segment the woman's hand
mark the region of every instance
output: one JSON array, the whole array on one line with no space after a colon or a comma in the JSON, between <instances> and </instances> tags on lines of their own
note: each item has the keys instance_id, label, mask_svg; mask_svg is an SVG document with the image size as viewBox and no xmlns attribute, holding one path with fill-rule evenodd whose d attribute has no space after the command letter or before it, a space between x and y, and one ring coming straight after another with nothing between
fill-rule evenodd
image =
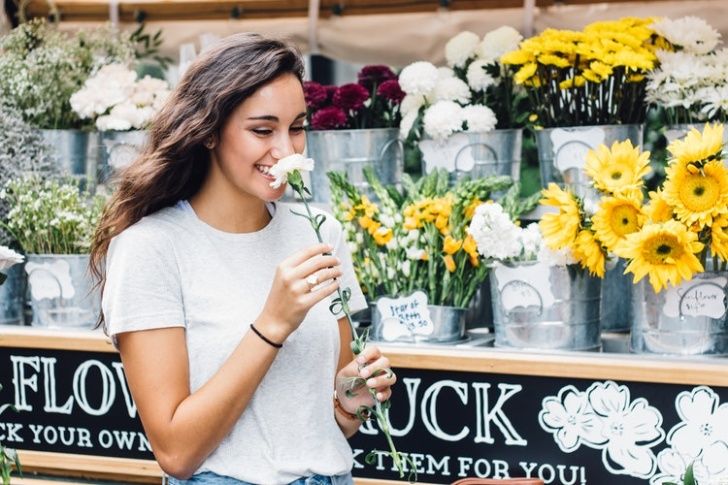
<instances>
[{"instance_id":1,"label":"woman's hand","mask_svg":"<svg viewBox=\"0 0 728 485\"><path fill-rule=\"evenodd\" d=\"M263 310L255 323L257 328L265 335L275 342L282 343L292 332L296 330L312 307L336 291L339 285L337 278L341 276L342 272L339 259L326 253L330 253L333 248L327 244L317 244L298 252L281 262L277 268L274 280Z\"/></svg>"},{"instance_id":2,"label":"woman's hand","mask_svg":"<svg viewBox=\"0 0 728 485\"><path fill-rule=\"evenodd\" d=\"M396 375L391 371L389 359L381 354L380 348L368 345L362 353L338 372L336 381L337 395L343 410L355 415L360 406L374 407L374 400L368 388L375 391L376 399L383 403L391 397L391 387L396 381Z\"/></svg>"}]
</instances>

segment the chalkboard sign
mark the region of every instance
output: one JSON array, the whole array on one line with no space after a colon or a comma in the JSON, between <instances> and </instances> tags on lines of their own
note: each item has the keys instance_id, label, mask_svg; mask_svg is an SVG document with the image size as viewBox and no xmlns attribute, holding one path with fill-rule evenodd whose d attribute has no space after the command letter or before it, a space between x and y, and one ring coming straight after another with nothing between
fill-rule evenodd
<instances>
[{"instance_id":1,"label":"chalkboard sign","mask_svg":"<svg viewBox=\"0 0 728 485\"><path fill-rule=\"evenodd\" d=\"M716 387L588 380L400 368L390 413L392 432L397 449L408 454L421 483L451 483L462 477L539 477L549 484L575 485L592 484L660 484L674 480L693 460L700 476L728 476L728 388ZM351 441L355 456L354 475L360 477L393 479L392 460L382 452L371 466L364 458L372 450L384 448L383 437L372 423L367 423Z\"/></svg>"},{"instance_id":2,"label":"chalkboard sign","mask_svg":"<svg viewBox=\"0 0 728 485\"><path fill-rule=\"evenodd\" d=\"M661 485L666 481L674 481L689 463L694 462L698 478L728 476L728 373L720 361L702 362L617 359L610 362L609 356L537 355L461 351L453 348L441 351L392 347L384 350L394 363L399 380L394 390L390 419L397 449L408 454L421 483L449 484L464 476L501 478L520 476L540 477L548 484L576 485L633 484ZM49 337L40 348L28 348L35 340L16 347L0 340L0 403L13 403L19 410L0 415L0 442L14 449L80 456L154 460L130 395L118 354L112 351L96 351L110 346L93 344L94 351L83 350L82 343L67 340L59 350ZM363 459L372 449L384 450L384 439L372 423L366 423L351 441L354 452L354 475L359 483L377 484L397 478L390 459L382 452L371 465ZM638 374L656 382L633 382ZM544 376L545 369L555 367L557 375ZM590 366L590 378L576 378ZM664 379L677 380L684 384L666 384ZM149 471L148 476L159 476L158 469ZM629 373L631 381L618 379Z\"/></svg>"}]
</instances>

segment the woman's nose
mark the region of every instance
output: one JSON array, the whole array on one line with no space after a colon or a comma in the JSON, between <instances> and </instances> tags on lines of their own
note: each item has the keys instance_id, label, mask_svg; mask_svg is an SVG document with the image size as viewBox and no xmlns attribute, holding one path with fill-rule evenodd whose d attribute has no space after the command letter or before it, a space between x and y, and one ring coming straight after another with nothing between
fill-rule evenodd
<instances>
[{"instance_id":1,"label":"woman's nose","mask_svg":"<svg viewBox=\"0 0 728 485\"><path fill-rule=\"evenodd\" d=\"M285 135L280 137L276 141L275 146L271 149L271 153L272 157L278 160L295 153L295 150L291 138Z\"/></svg>"}]
</instances>

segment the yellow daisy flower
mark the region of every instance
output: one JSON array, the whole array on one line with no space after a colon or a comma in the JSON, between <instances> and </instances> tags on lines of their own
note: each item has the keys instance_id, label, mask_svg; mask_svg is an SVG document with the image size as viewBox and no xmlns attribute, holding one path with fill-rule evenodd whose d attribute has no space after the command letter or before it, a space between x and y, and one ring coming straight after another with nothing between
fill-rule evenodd
<instances>
[{"instance_id":1,"label":"yellow daisy flower","mask_svg":"<svg viewBox=\"0 0 728 485\"><path fill-rule=\"evenodd\" d=\"M625 197L610 197L602 199L597 211L592 218L592 227L597 237L608 250L620 256L620 250L628 234L638 231L644 223L645 219L639 201Z\"/></svg>"},{"instance_id":2,"label":"yellow daisy flower","mask_svg":"<svg viewBox=\"0 0 728 485\"><path fill-rule=\"evenodd\" d=\"M619 195L642 199L643 177L650 173L649 161L650 151L641 153L639 148L633 146L629 139L622 142L614 142L610 150L606 145L601 145L595 150L589 150L586 156L586 161L584 169L587 175L592 178L594 187L611 195Z\"/></svg>"},{"instance_id":3,"label":"yellow daisy flower","mask_svg":"<svg viewBox=\"0 0 728 485\"><path fill-rule=\"evenodd\" d=\"M393 232L391 228L384 227L380 227L375 230L372 235L377 245L382 246L386 245L393 237Z\"/></svg>"},{"instance_id":4,"label":"yellow daisy flower","mask_svg":"<svg viewBox=\"0 0 728 485\"><path fill-rule=\"evenodd\" d=\"M623 250L624 257L630 260L625 272L633 273L635 284L647 275L655 292L659 292L663 288L667 287L668 283L677 286L683 281L690 280L694 274L703 271L703 267L695 253L699 253L703 248L703 244L698 241L698 235L690 230L683 224L677 221L672 220L662 223L647 224L640 231L628 235Z\"/></svg>"},{"instance_id":5,"label":"yellow daisy flower","mask_svg":"<svg viewBox=\"0 0 728 485\"><path fill-rule=\"evenodd\" d=\"M723 132L724 128L722 124L706 124L702 132L692 128L684 138L675 140L670 143L667 148L672 157L672 161L682 166L707 160L720 157L723 146Z\"/></svg>"},{"instance_id":6,"label":"yellow daisy flower","mask_svg":"<svg viewBox=\"0 0 728 485\"><path fill-rule=\"evenodd\" d=\"M542 190L542 198L539 204L554 207L558 209L558 213L548 213L544 215L539 223L546 245L550 248L556 250L572 246L576 238L581 222L581 217L579 207L577 201L571 193L563 190L556 184L550 183L546 189Z\"/></svg>"},{"instance_id":7,"label":"yellow daisy flower","mask_svg":"<svg viewBox=\"0 0 728 485\"><path fill-rule=\"evenodd\" d=\"M664 198L673 208L678 219L689 226L697 222L700 226L711 225L714 218L728 212L728 171L721 161L717 160L706 163L701 170L694 173L689 166L674 164L666 169L667 179L664 185Z\"/></svg>"},{"instance_id":8,"label":"yellow daisy flower","mask_svg":"<svg viewBox=\"0 0 728 485\"><path fill-rule=\"evenodd\" d=\"M595 233L590 230L584 229L579 232L576 238L572 251L574 257L582 267L588 270L591 275L603 278L605 273L605 265L606 255L599 242L595 237Z\"/></svg>"},{"instance_id":9,"label":"yellow daisy flower","mask_svg":"<svg viewBox=\"0 0 728 485\"><path fill-rule=\"evenodd\" d=\"M711 228L711 245L710 247L712 256L722 259L724 261L728 261L728 215L723 215L715 220Z\"/></svg>"},{"instance_id":10,"label":"yellow daisy flower","mask_svg":"<svg viewBox=\"0 0 728 485\"><path fill-rule=\"evenodd\" d=\"M649 192L650 203L643 207L643 212L647 217L649 221L655 223L664 222L673 219L673 209L666 201L662 190Z\"/></svg>"}]
</instances>

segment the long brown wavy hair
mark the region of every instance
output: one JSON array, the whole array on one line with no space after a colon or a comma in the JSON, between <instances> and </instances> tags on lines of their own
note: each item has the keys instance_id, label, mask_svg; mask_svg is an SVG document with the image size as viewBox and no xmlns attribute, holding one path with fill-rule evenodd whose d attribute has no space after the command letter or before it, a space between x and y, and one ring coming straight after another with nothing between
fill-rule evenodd
<instances>
[{"instance_id":1,"label":"long brown wavy hair","mask_svg":"<svg viewBox=\"0 0 728 485\"><path fill-rule=\"evenodd\" d=\"M190 198L199 190L209 171L210 161L209 149L205 145L210 139L217 139L222 127L235 108L262 86L285 74L293 74L302 82L304 66L300 53L293 45L281 40L266 38L256 34L245 33L228 36L200 55L190 66L153 122L147 145L136 161L119 174L117 189L107 203L93 238L90 259L90 270L102 292L106 281L105 261L111 239L144 217L181 200ZM104 325L103 312L97 324Z\"/></svg>"}]
</instances>

